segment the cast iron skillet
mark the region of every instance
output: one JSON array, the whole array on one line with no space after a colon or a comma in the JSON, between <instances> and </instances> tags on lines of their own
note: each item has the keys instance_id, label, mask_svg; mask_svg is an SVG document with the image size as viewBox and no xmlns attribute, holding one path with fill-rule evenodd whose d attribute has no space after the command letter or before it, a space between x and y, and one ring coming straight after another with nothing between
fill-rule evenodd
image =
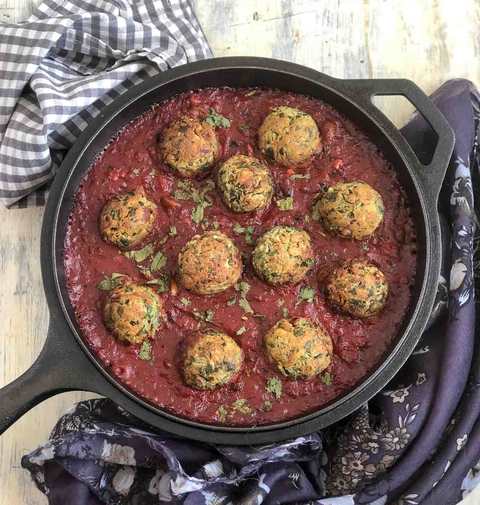
<instances>
[{"instance_id":1,"label":"cast iron skillet","mask_svg":"<svg viewBox=\"0 0 480 505\"><path fill-rule=\"evenodd\" d=\"M20 377L0 391L0 434L36 404L55 394L70 390L83 390L98 393L110 398L144 421L173 434L213 443L232 444L269 443L312 432L325 427L350 414L379 391L395 374L413 350L428 320L434 302L441 263L439 218L437 210L437 199L454 144L454 135L445 119L423 92L412 82L400 79L364 80L339 80L298 65L269 59L243 57L213 59L189 64L163 73L131 89L112 103L89 125L69 152L53 183L43 222L41 248L43 281L51 315L50 325L45 345L34 365ZM68 219L78 185L95 158L122 127L156 103L184 91L209 86L259 86L282 89L319 98L327 102L361 126L393 165L411 205L418 241L417 279L413 291L413 302L398 337L380 365L352 391L317 411L303 417L272 425L246 428L222 427L198 423L169 414L141 399L116 380L88 348L81 336L66 289L63 262L64 238ZM430 164L422 165L397 129L371 102L374 95L402 95L409 99L426 119L439 139Z\"/></svg>"}]
</instances>

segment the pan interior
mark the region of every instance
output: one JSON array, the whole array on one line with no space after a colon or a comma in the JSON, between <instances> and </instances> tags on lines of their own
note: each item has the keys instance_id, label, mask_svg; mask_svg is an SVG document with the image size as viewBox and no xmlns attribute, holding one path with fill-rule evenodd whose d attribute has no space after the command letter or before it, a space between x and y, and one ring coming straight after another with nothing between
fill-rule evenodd
<instances>
[{"instance_id":1,"label":"pan interior","mask_svg":"<svg viewBox=\"0 0 480 505\"><path fill-rule=\"evenodd\" d=\"M425 289L428 256L428 230L425 207L421 190L410 165L401 151L388 134L368 113L353 103L352 99L338 90L339 82L326 78L324 82L280 70L252 68L218 68L198 72L165 82L152 83L151 88L134 97L132 92L127 100L93 125L94 131L85 141L84 146L72 162L72 168L65 182L61 199L58 204L55 224L53 250L54 256L54 270L57 281L57 291L68 322L74 334L91 359L115 386L145 407L171 419L203 428L231 431L271 430L302 422L333 410L342 410L351 412L368 398L359 395L378 373L399 353L407 338L415 340L415 324L422 325L426 316L419 310ZM396 340L380 365L353 390L320 410L299 418L276 424L250 428L221 428L190 421L170 414L138 397L128 390L109 373L90 351L82 338L67 291L63 261L64 238L76 191L83 178L97 157L120 130L155 104L185 91L206 87L219 87L223 86L240 87L255 86L285 90L318 98L334 107L359 126L380 149L397 173L400 182L406 193L413 214L417 240L417 273L412 292L412 302ZM355 407L350 404L347 411L346 403L357 398ZM375 393L370 391L369 396Z\"/></svg>"}]
</instances>

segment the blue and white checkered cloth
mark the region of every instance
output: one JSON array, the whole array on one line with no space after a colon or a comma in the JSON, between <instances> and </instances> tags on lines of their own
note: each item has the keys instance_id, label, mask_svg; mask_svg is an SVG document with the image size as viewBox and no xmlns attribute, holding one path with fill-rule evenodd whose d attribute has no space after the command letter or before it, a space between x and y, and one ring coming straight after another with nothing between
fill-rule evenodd
<instances>
[{"instance_id":1,"label":"blue and white checkered cloth","mask_svg":"<svg viewBox=\"0 0 480 505\"><path fill-rule=\"evenodd\" d=\"M18 24L0 23L0 202L7 206L15 204L23 206L44 204L48 187L66 152L91 119L98 115L104 106L135 84L168 68L211 56L211 51L188 0L44 0L26 22Z\"/></svg>"}]
</instances>

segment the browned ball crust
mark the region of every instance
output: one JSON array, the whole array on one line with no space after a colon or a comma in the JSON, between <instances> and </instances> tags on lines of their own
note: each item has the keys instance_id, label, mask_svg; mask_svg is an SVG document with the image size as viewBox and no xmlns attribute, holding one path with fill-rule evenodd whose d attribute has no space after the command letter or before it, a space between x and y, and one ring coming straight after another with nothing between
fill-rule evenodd
<instances>
[{"instance_id":1,"label":"browned ball crust","mask_svg":"<svg viewBox=\"0 0 480 505\"><path fill-rule=\"evenodd\" d=\"M235 155L223 163L218 172L217 180L217 184L222 196L223 200L228 207L235 212L249 212L259 210L269 205L273 194L273 184L269 169L261 162L257 159L253 157L242 155Z\"/></svg>"},{"instance_id":2,"label":"browned ball crust","mask_svg":"<svg viewBox=\"0 0 480 505\"><path fill-rule=\"evenodd\" d=\"M258 276L271 285L279 285L287 283L296 283L303 279L314 263L314 257L310 237L306 231L298 228L287 226L275 226L261 236L257 243L252 255L252 263Z\"/></svg>"},{"instance_id":3,"label":"browned ball crust","mask_svg":"<svg viewBox=\"0 0 480 505\"><path fill-rule=\"evenodd\" d=\"M343 237L361 240L371 236L382 222L384 215L384 205L380 194L365 182L356 182L340 183L329 188L314 205L314 216L317 216L329 231Z\"/></svg>"},{"instance_id":4,"label":"browned ball crust","mask_svg":"<svg viewBox=\"0 0 480 505\"><path fill-rule=\"evenodd\" d=\"M184 246L178 257L178 274L181 284L187 289L202 295L219 293L234 285L241 277L243 267L240 253L233 241L223 233L216 231L211 231L195 236Z\"/></svg>"},{"instance_id":5,"label":"browned ball crust","mask_svg":"<svg viewBox=\"0 0 480 505\"><path fill-rule=\"evenodd\" d=\"M216 160L219 154L219 145L214 126L204 121L187 117L183 117L169 125L163 133L160 145L160 149L164 162L184 177L193 177L203 172L211 166Z\"/></svg>"},{"instance_id":6,"label":"browned ball crust","mask_svg":"<svg viewBox=\"0 0 480 505\"><path fill-rule=\"evenodd\" d=\"M326 295L329 302L341 311L358 318L366 318L374 315L380 312L384 306L388 295L388 284L386 278L379 268L369 262L360 260L355 260L346 263L332 272L328 279L326 287Z\"/></svg>"},{"instance_id":7,"label":"browned ball crust","mask_svg":"<svg viewBox=\"0 0 480 505\"><path fill-rule=\"evenodd\" d=\"M99 218L99 227L102 238L106 241L122 249L127 249L137 245L150 234L153 229L156 216L157 208L156 204L147 198L142 187L138 187L134 192L129 192L117 195L112 198L104 205Z\"/></svg>"},{"instance_id":8,"label":"browned ball crust","mask_svg":"<svg viewBox=\"0 0 480 505\"><path fill-rule=\"evenodd\" d=\"M320 326L305 318L298 318L293 320L282 319L275 324L264 337L264 342L267 354L272 362L274 362L279 371L285 375L294 378L309 379L324 371L331 363L333 348L332 340L326 331Z\"/></svg>"},{"instance_id":9,"label":"browned ball crust","mask_svg":"<svg viewBox=\"0 0 480 505\"><path fill-rule=\"evenodd\" d=\"M206 330L198 335L186 348L184 352L182 367L183 376L186 384L194 388L204 390L210 390L223 386L232 380L240 371L243 361L244 355L242 350L234 340L223 332L215 330Z\"/></svg>"},{"instance_id":10,"label":"browned ball crust","mask_svg":"<svg viewBox=\"0 0 480 505\"><path fill-rule=\"evenodd\" d=\"M273 109L264 120L258 131L258 137L259 147L266 156L280 164L285 165L293 165L305 162L322 147L318 128L313 118L305 112L291 107L284 106L280 106Z\"/></svg>"},{"instance_id":11,"label":"browned ball crust","mask_svg":"<svg viewBox=\"0 0 480 505\"><path fill-rule=\"evenodd\" d=\"M137 344L148 338L153 338L161 320L166 318L163 303L159 295L152 289L146 286L143 286L130 281L126 281L108 293L103 312L105 325L119 340L125 341L131 344Z\"/></svg>"}]
</instances>

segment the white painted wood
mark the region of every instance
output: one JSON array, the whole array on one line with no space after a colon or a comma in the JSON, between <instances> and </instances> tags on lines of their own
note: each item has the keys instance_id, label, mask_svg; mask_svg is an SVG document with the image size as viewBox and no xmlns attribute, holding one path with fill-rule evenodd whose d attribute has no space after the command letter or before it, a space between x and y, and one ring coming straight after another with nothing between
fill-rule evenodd
<instances>
[{"instance_id":1,"label":"white painted wood","mask_svg":"<svg viewBox=\"0 0 480 505\"><path fill-rule=\"evenodd\" d=\"M216 55L253 55L280 58L306 65L337 77L403 77L412 79L429 93L449 77L465 77L480 85L480 2L476 0L424 0L420 3L416 0L264 0L193 0L202 25ZM0 289L0 318L3 324L0 342L0 387L9 382L29 367L40 350L47 331L48 315L41 280L39 260L39 241L42 210L36 209L6 211L0 208L0 263L2 278ZM26 415L0 438L0 505L46 505L46 499L36 489L19 464L21 456L45 440L58 417L75 401L87 395L78 393L68 393L48 400ZM0 0L0 22L16 22L24 19L39 0ZM400 126L411 112L411 107L403 101L389 100L381 103L383 110ZM480 490L465 501L465 505L480 504Z\"/></svg>"}]
</instances>

